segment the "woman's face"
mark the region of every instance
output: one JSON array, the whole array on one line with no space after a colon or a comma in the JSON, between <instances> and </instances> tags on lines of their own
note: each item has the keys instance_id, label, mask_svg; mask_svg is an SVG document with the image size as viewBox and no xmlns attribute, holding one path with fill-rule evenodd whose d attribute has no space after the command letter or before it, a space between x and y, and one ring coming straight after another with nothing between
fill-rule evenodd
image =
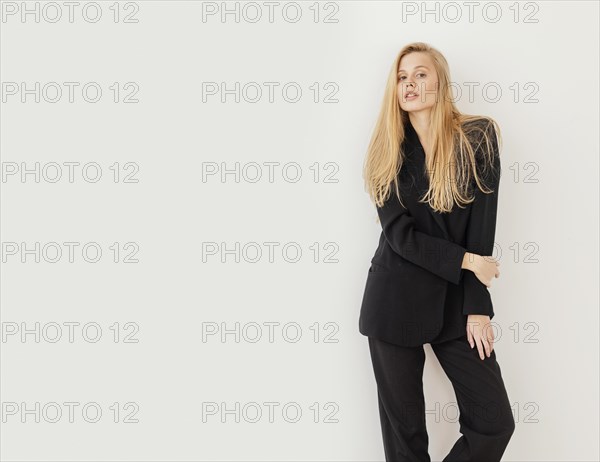
<instances>
[{"instance_id":1,"label":"woman's face","mask_svg":"<svg viewBox=\"0 0 600 462\"><path fill-rule=\"evenodd\" d=\"M397 90L399 102L401 109L408 112L413 112L432 108L436 102L438 87L438 78L431 59L427 53L419 52L411 52L402 58L399 65Z\"/></svg>"}]
</instances>

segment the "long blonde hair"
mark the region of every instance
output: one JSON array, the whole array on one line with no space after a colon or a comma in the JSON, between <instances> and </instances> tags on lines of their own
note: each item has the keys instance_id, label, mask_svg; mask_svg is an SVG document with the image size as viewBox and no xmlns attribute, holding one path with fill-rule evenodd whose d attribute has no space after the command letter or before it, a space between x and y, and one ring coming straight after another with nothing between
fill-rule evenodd
<instances>
[{"instance_id":1,"label":"long blonde hair","mask_svg":"<svg viewBox=\"0 0 600 462\"><path fill-rule=\"evenodd\" d=\"M475 152L484 140L487 148L482 151L487 153L484 163L493 166L493 153L491 136L495 132L501 141L498 124L490 117L461 114L453 103L450 88L449 67L445 58L438 50L423 42L414 42L402 48L395 60L389 74L378 119L371 138L363 170L366 189L375 205L381 207L389 195L391 183L394 182L397 196L402 204L398 186L398 174L406 155L400 150L405 137L404 125L408 120L408 113L401 109L398 98L398 69L401 59L406 55L413 52L425 52L431 57L438 76L438 83L436 101L431 110L430 129L432 144L431 156L427 156L426 167L429 179L429 189L421 201L426 202L437 212L450 212L455 203L460 207L473 201L474 197L468 197L469 185L473 179L481 190L487 193L492 191L482 189L477 165L481 165L481 160L475 158ZM474 121L483 121L484 123L469 123ZM458 140L458 149L454 148Z\"/></svg>"}]
</instances>

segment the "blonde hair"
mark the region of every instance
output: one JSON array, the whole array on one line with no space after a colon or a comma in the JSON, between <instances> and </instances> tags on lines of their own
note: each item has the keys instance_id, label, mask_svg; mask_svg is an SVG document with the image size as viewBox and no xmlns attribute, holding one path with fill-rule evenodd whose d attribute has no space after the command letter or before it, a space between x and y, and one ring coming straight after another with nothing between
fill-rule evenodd
<instances>
[{"instance_id":1,"label":"blonde hair","mask_svg":"<svg viewBox=\"0 0 600 462\"><path fill-rule=\"evenodd\" d=\"M431 109L430 129L431 153L426 160L426 168L429 179L429 188L421 202L428 202L433 209L439 212L450 212L455 203L460 207L473 201L474 197L468 197L469 185L473 181L482 189L477 166L482 164L480 159L476 159L475 154L484 140L486 145L484 164L493 166L493 143L498 140L491 140L489 136L496 136L501 140L498 124L491 117L460 114L453 101L450 92L450 77L448 62L438 50L423 42L414 42L402 48L395 60L389 74L380 111L368 148L363 174L366 189L375 205L381 207L389 195L393 180L398 198L402 204L398 187L398 175L406 154L400 150L405 137L404 125L408 120L408 113L401 109L398 98L398 70L401 59L408 54L414 52L423 52L428 54L432 59L438 78L436 101ZM488 171L485 166L483 172Z\"/></svg>"}]
</instances>

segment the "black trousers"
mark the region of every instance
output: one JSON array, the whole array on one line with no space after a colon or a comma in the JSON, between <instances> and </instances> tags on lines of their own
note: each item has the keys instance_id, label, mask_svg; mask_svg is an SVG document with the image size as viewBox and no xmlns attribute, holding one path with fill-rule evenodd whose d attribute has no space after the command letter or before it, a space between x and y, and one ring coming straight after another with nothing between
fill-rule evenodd
<instances>
[{"instance_id":1,"label":"black trousers","mask_svg":"<svg viewBox=\"0 0 600 462\"><path fill-rule=\"evenodd\" d=\"M515 422L494 349L489 357L481 360L476 346L471 350L466 334L462 337L430 345L451 382L457 399L461 435L443 461L447 462L489 462L500 461L515 428ZM386 461L430 462L422 377L425 363L425 352L423 347L403 347L368 337L369 345L377 386L379 410Z\"/></svg>"}]
</instances>

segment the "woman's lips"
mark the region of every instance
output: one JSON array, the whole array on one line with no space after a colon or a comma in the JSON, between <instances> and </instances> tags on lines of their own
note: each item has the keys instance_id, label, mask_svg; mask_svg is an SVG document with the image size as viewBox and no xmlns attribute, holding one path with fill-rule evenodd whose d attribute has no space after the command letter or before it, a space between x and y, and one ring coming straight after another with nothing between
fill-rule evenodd
<instances>
[{"instance_id":1,"label":"woman's lips","mask_svg":"<svg viewBox=\"0 0 600 462\"><path fill-rule=\"evenodd\" d=\"M415 99L418 98L419 95L415 94L413 95L406 95L405 98L407 101L410 101Z\"/></svg>"}]
</instances>

